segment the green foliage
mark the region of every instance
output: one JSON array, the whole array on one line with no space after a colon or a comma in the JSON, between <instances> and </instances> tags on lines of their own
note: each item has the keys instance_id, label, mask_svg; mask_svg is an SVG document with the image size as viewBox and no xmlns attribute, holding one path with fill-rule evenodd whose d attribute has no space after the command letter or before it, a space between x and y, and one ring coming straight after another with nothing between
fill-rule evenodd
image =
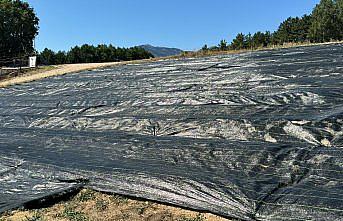
<instances>
[{"instance_id":1,"label":"green foliage","mask_svg":"<svg viewBox=\"0 0 343 221\"><path fill-rule=\"evenodd\" d=\"M123 204L127 204L128 202L128 198L124 197L125 196L116 195L112 195L110 199L111 199L111 201L115 203L117 205Z\"/></svg>"},{"instance_id":2,"label":"green foliage","mask_svg":"<svg viewBox=\"0 0 343 221\"><path fill-rule=\"evenodd\" d=\"M62 213L62 214L59 215L59 217L62 217L67 219L71 221L89 221L88 217L83 213L81 212L76 211L72 208L70 207L66 207Z\"/></svg>"},{"instance_id":3,"label":"green foliage","mask_svg":"<svg viewBox=\"0 0 343 221\"><path fill-rule=\"evenodd\" d=\"M39 60L41 63L50 64L55 64L55 58L56 54L51 50L46 48L40 53Z\"/></svg>"},{"instance_id":4,"label":"green foliage","mask_svg":"<svg viewBox=\"0 0 343 221\"><path fill-rule=\"evenodd\" d=\"M207 44L205 44L202 48L201 50L204 51L208 51L209 49Z\"/></svg>"},{"instance_id":5,"label":"green foliage","mask_svg":"<svg viewBox=\"0 0 343 221\"><path fill-rule=\"evenodd\" d=\"M108 202L107 202L104 200L100 199L96 201L96 205L95 205L97 210L99 211L103 211L107 209L108 207Z\"/></svg>"},{"instance_id":6,"label":"green foliage","mask_svg":"<svg viewBox=\"0 0 343 221\"><path fill-rule=\"evenodd\" d=\"M219 49L223 51L228 49L228 45L226 40L221 40L218 46Z\"/></svg>"},{"instance_id":7,"label":"green foliage","mask_svg":"<svg viewBox=\"0 0 343 221\"><path fill-rule=\"evenodd\" d=\"M55 65L56 64L64 64L68 62L68 60L67 53L63 51L59 51L56 53L54 53L54 57L53 57Z\"/></svg>"},{"instance_id":8,"label":"green foliage","mask_svg":"<svg viewBox=\"0 0 343 221\"><path fill-rule=\"evenodd\" d=\"M283 22L281 24L278 29L274 34L274 37L276 41L276 43L280 44L292 42L294 43L299 42L304 42L308 40L309 29L311 25L311 17L307 15L302 16L304 17L298 18L300 17L296 17L294 18L290 17Z\"/></svg>"},{"instance_id":9,"label":"green foliage","mask_svg":"<svg viewBox=\"0 0 343 221\"><path fill-rule=\"evenodd\" d=\"M319 4L314 8L312 15L312 22L310 27L309 36L311 41L318 42L324 42L332 40L341 40L342 38L343 20L341 19L343 7L342 1L332 0L321 0Z\"/></svg>"},{"instance_id":10,"label":"green foliage","mask_svg":"<svg viewBox=\"0 0 343 221\"><path fill-rule=\"evenodd\" d=\"M16 57L34 52L33 43L34 39L38 33L38 26L39 20L36 16L34 11L27 2L25 2L18 0L0 0L0 58L11 58Z\"/></svg>"},{"instance_id":11,"label":"green foliage","mask_svg":"<svg viewBox=\"0 0 343 221\"><path fill-rule=\"evenodd\" d=\"M243 33L239 33L236 37L232 42L231 45L231 49L236 50L242 49L246 48L246 37Z\"/></svg>"},{"instance_id":12,"label":"green foliage","mask_svg":"<svg viewBox=\"0 0 343 221\"><path fill-rule=\"evenodd\" d=\"M83 191L82 191L77 199L82 202L86 202L90 200L94 200L96 198L95 196L95 192L93 190L87 189Z\"/></svg>"},{"instance_id":13,"label":"green foliage","mask_svg":"<svg viewBox=\"0 0 343 221\"><path fill-rule=\"evenodd\" d=\"M264 33L260 32L255 33L252 38L252 48L256 48L265 47L272 43L271 42L272 37L271 33L267 31L267 32Z\"/></svg>"},{"instance_id":14,"label":"green foliage","mask_svg":"<svg viewBox=\"0 0 343 221\"><path fill-rule=\"evenodd\" d=\"M72 48L68 52L60 51L56 53L48 49L44 49L38 56L39 62L42 64L51 65L55 64L86 63L109 62L120 61L125 61L143 59L152 58L153 56L152 54L139 47L125 48L117 48L111 45L100 45L96 46L85 44L80 47L76 46Z\"/></svg>"},{"instance_id":15,"label":"green foliage","mask_svg":"<svg viewBox=\"0 0 343 221\"><path fill-rule=\"evenodd\" d=\"M301 17L290 17L281 23L278 29L274 33L268 32L257 32L253 34L247 34L239 33L229 45L225 40L221 40L218 46L208 48L208 50L214 51L221 50L228 50L255 49L269 46L270 45L282 45L286 43L321 42L327 42L333 40L343 40L343 0L321 0L319 4L313 9L312 15L304 15Z\"/></svg>"}]
</instances>

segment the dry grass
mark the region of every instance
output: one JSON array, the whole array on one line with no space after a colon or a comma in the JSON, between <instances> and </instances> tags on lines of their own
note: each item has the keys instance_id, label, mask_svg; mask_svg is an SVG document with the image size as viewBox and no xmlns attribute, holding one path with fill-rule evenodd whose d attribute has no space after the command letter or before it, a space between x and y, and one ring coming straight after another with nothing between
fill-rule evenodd
<instances>
[{"instance_id":1,"label":"dry grass","mask_svg":"<svg viewBox=\"0 0 343 221\"><path fill-rule=\"evenodd\" d=\"M332 42L320 43L312 43L308 42L298 43L286 43L282 45L273 45L266 47L262 47L254 49L247 49L235 50L215 51L204 51L190 52L186 52L183 54L179 56L169 57L172 58L177 58L182 57L186 58L199 57L213 56L217 55L236 54L248 52L259 51L268 50L283 49L297 47L305 47L323 45L336 44L343 43L343 41L330 41Z\"/></svg>"},{"instance_id":2,"label":"dry grass","mask_svg":"<svg viewBox=\"0 0 343 221\"><path fill-rule=\"evenodd\" d=\"M34 70L27 71L23 71L23 73L18 76L11 76L4 79L0 80L0 88L5 87L12 86L10 85L20 84L37 80L49 77L61 75L95 69L126 64L146 62L154 59L147 59L145 60L131 61L119 62L97 63L70 64L58 65L49 66L45 67L40 67Z\"/></svg>"},{"instance_id":3,"label":"dry grass","mask_svg":"<svg viewBox=\"0 0 343 221\"><path fill-rule=\"evenodd\" d=\"M201 213L155 203L147 201L141 201L129 199L121 196L115 195L104 194L89 190L83 190L70 201L60 203L48 208L36 210L24 211L14 211L7 214L0 218L1 221L227 221L229 220L207 213Z\"/></svg>"}]
</instances>

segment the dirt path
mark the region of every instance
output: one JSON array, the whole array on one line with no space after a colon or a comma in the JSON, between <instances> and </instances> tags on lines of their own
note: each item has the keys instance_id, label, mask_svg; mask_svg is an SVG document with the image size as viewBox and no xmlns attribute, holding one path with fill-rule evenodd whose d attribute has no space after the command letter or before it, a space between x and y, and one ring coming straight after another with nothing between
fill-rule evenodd
<instances>
[{"instance_id":1,"label":"dirt path","mask_svg":"<svg viewBox=\"0 0 343 221\"><path fill-rule=\"evenodd\" d=\"M151 60L141 60L137 61L129 61L119 62L97 63L91 63L77 64L73 64L57 65L39 68L35 70L29 71L19 76L10 78L4 79L0 81L0 88L5 87L12 85L24 83L33 81L49 77L61 75L88 70L90 70L107 67L112 66L116 66L126 64L134 63L138 63L150 61Z\"/></svg>"}]
</instances>

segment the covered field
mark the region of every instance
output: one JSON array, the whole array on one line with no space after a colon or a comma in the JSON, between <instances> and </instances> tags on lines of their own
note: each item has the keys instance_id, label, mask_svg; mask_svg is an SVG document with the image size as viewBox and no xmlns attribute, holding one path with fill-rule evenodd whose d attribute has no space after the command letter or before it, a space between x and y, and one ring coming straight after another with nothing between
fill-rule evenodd
<instances>
[{"instance_id":1,"label":"covered field","mask_svg":"<svg viewBox=\"0 0 343 221\"><path fill-rule=\"evenodd\" d=\"M0 213L21 206L43 205L58 194L67 194L81 188L86 188L156 201L244 220L342 220L343 212L343 44L317 46L198 58L178 59L138 64L131 64L49 78L33 82L0 89Z\"/></svg>"}]
</instances>

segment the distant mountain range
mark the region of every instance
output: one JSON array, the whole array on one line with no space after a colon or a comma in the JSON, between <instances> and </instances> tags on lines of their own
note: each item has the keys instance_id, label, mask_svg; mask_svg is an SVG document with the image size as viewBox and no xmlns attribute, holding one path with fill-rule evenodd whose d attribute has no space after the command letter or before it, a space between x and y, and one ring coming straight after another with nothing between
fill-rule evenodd
<instances>
[{"instance_id":1,"label":"distant mountain range","mask_svg":"<svg viewBox=\"0 0 343 221\"><path fill-rule=\"evenodd\" d=\"M175 48L161 47L157 47L150 45L141 45L137 47L140 47L144 49L152 54L156 57L164 57L178 55L182 53L183 51L180 49Z\"/></svg>"}]
</instances>

